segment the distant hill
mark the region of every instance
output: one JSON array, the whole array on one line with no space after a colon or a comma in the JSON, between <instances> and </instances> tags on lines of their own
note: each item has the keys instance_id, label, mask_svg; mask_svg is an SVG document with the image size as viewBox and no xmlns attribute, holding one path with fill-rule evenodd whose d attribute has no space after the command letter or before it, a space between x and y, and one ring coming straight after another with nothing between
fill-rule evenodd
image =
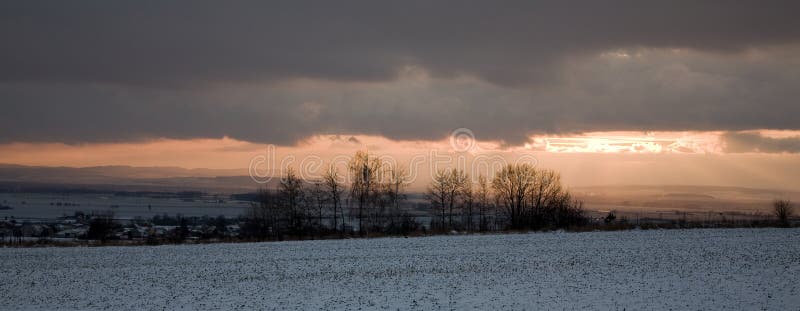
<instances>
[{"instance_id":1,"label":"distant hill","mask_svg":"<svg viewBox=\"0 0 800 311\"><path fill-rule=\"evenodd\" d=\"M789 199L800 202L800 192L796 191L776 189L762 189L738 187L698 185L613 185L611 186L599 186L575 187L571 188L576 197L584 201L585 205L588 209L640 211L645 210L665 212L669 211L692 212L719 211L737 211L747 213L758 211L769 213L771 206L771 201L775 199Z\"/></svg>"},{"instance_id":2,"label":"distant hill","mask_svg":"<svg viewBox=\"0 0 800 311\"><path fill-rule=\"evenodd\" d=\"M53 190L78 191L84 190L89 191L99 190L106 191L174 191L191 190L209 192L232 192L252 191L264 185L255 182L247 174L247 170L199 169L188 169L176 167L151 167L107 166L85 167L78 168L70 167L46 167L0 164L0 191L22 191L37 192Z\"/></svg>"},{"instance_id":3,"label":"distant hill","mask_svg":"<svg viewBox=\"0 0 800 311\"><path fill-rule=\"evenodd\" d=\"M212 169L202 168L190 169L178 167L143 167L121 166L65 167L29 166L6 164L0 164L0 179L9 178L51 178L68 177L72 178L103 177L142 178L196 177L239 176L247 175L247 169Z\"/></svg>"}]
</instances>

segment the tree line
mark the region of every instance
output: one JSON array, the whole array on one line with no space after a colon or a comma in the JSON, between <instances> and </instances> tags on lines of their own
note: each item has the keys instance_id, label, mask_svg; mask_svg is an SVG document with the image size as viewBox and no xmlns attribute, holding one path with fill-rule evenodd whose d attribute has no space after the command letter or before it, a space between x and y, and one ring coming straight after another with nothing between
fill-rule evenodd
<instances>
[{"instance_id":1,"label":"tree line","mask_svg":"<svg viewBox=\"0 0 800 311\"><path fill-rule=\"evenodd\" d=\"M555 171L537 168L528 164L507 165L490 178L482 175L474 179L462 169L443 169L436 172L426 190L424 198L429 208L422 214L413 214L408 207L406 188L409 178L408 173L360 150L348 163L344 174L331 165L319 180L308 182L302 180L294 170L288 168L274 189L260 189L245 218L241 233L247 237L261 239L282 239L290 237L322 237L340 235L407 234L423 230L444 231L473 231L547 229L563 228L587 224L581 201L574 199L561 182L560 175ZM420 220L429 217L429 225L424 227Z\"/></svg>"},{"instance_id":2,"label":"tree line","mask_svg":"<svg viewBox=\"0 0 800 311\"><path fill-rule=\"evenodd\" d=\"M337 234L354 233L363 236L373 233L390 234L406 234L420 229L420 225L410 213L400 205L406 200L405 188L408 176L403 170L388 165L376 157L370 155L366 152L357 152L346 167L350 183L344 184L345 176L331 165L319 181L304 182L293 169L288 169L281 178L276 189L260 189L254 204L247 214L247 220L242 230L244 235L260 238L281 239L287 236L328 236Z\"/></svg>"}]
</instances>

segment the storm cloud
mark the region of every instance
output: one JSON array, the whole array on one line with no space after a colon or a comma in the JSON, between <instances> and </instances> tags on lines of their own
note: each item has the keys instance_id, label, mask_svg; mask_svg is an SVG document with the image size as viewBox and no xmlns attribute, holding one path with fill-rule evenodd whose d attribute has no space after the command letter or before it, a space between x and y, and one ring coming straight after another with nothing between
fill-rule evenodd
<instances>
[{"instance_id":1,"label":"storm cloud","mask_svg":"<svg viewBox=\"0 0 800 311\"><path fill-rule=\"evenodd\" d=\"M800 4L795 1L673 1L658 3L635 1L538 2L448 1L239 2L222 4L210 2L7 1L0 5L0 141L50 141L69 142L120 141L161 137L184 138L228 136L251 141L289 144L315 133L374 134L397 139L438 139L459 126L472 129L481 138L520 143L531 133L557 133L605 130L744 130L758 128L797 129L800 76Z\"/></svg>"}]
</instances>

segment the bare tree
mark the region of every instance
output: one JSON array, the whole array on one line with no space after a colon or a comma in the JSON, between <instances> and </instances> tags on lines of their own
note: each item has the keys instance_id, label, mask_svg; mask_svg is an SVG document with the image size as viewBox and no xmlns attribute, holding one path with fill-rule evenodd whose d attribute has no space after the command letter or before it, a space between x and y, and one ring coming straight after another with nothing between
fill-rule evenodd
<instances>
[{"instance_id":1,"label":"bare tree","mask_svg":"<svg viewBox=\"0 0 800 311\"><path fill-rule=\"evenodd\" d=\"M453 217L456 209L463 206L463 201L464 195L470 186L467 174L463 170L455 169L448 170L439 170L433 178L426 192L426 196L431 205L440 212L441 221L440 225L444 227L445 219L447 219L447 228L451 229L454 228Z\"/></svg>"},{"instance_id":2,"label":"bare tree","mask_svg":"<svg viewBox=\"0 0 800 311\"><path fill-rule=\"evenodd\" d=\"M315 181L312 185L310 192L308 205L316 207L317 220L315 226L315 231L320 232L323 228L323 211L325 207L325 192L322 186L322 181Z\"/></svg>"},{"instance_id":3,"label":"bare tree","mask_svg":"<svg viewBox=\"0 0 800 311\"><path fill-rule=\"evenodd\" d=\"M357 202L358 206L359 234L364 235L365 233L363 220L364 218L364 209L368 208L376 192L376 189L380 183L381 163L379 159L370 157L368 152L358 151L348 165L352 180L351 178L350 197Z\"/></svg>"},{"instance_id":4,"label":"bare tree","mask_svg":"<svg viewBox=\"0 0 800 311\"><path fill-rule=\"evenodd\" d=\"M534 187L536 171L532 165L525 164L519 165L507 165L497 174L492 182L492 186L498 202L503 208L511 223L511 227L515 229L519 229L523 227L526 210L530 203L530 191Z\"/></svg>"},{"instance_id":5,"label":"bare tree","mask_svg":"<svg viewBox=\"0 0 800 311\"><path fill-rule=\"evenodd\" d=\"M509 165L503 168L495 177L492 184L498 203L504 210L509 219L511 227L515 229L530 228L538 228L548 226L567 226L583 220L582 203L574 199L562 186L559 174L550 170L540 170L527 164Z\"/></svg>"},{"instance_id":6,"label":"bare tree","mask_svg":"<svg viewBox=\"0 0 800 311\"><path fill-rule=\"evenodd\" d=\"M789 224L788 219L792 216L793 212L793 206L790 200L775 200L773 203L774 213L782 225L786 226Z\"/></svg>"},{"instance_id":7,"label":"bare tree","mask_svg":"<svg viewBox=\"0 0 800 311\"><path fill-rule=\"evenodd\" d=\"M449 218L448 225L451 229L454 228L453 221L454 209L460 207L464 192L470 186L467 174L462 170L454 168L450 171L449 178L448 198Z\"/></svg>"},{"instance_id":8,"label":"bare tree","mask_svg":"<svg viewBox=\"0 0 800 311\"><path fill-rule=\"evenodd\" d=\"M289 223L289 209L281 203L281 198L272 190L264 188L258 190L255 201L247 212L246 220L242 229L242 234L247 237L259 239L270 238L281 239L290 225Z\"/></svg>"},{"instance_id":9,"label":"bare tree","mask_svg":"<svg viewBox=\"0 0 800 311\"><path fill-rule=\"evenodd\" d=\"M300 206L304 198L303 182L296 174L293 169L288 168L286 174L281 179L279 188L281 197L284 201L285 206L289 209L290 225L296 233L300 233L305 212L301 210L302 206Z\"/></svg>"},{"instance_id":10,"label":"bare tree","mask_svg":"<svg viewBox=\"0 0 800 311\"><path fill-rule=\"evenodd\" d=\"M328 194L328 198L332 206L333 222L333 226L334 230L338 230L338 224L337 220L338 216L337 211L340 211L339 206L340 208L342 194L344 190L342 185L339 182L339 176L338 172L335 167L331 165L328 170L323 177L323 182L326 190Z\"/></svg>"},{"instance_id":11,"label":"bare tree","mask_svg":"<svg viewBox=\"0 0 800 311\"><path fill-rule=\"evenodd\" d=\"M465 229L468 231L473 231L474 227L474 216L475 198L475 194L473 190L473 185L467 181L462 188L460 193L461 199L461 205L464 211L463 220Z\"/></svg>"},{"instance_id":12,"label":"bare tree","mask_svg":"<svg viewBox=\"0 0 800 311\"><path fill-rule=\"evenodd\" d=\"M390 167L386 172L385 177L385 181L383 182L381 187L383 192L381 196L385 198L386 204L389 208L389 226L392 230L396 229L399 224L398 218L401 213L401 208L400 206L401 202L405 200L405 196L404 191L408 176L402 168L396 167Z\"/></svg>"},{"instance_id":13,"label":"bare tree","mask_svg":"<svg viewBox=\"0 0 800 311\"><path fill-rule=\"evenodd\" d=\"M567 191L563 189L555 198L551 203L551 208L548 210L550 215L549 221L549 225L560 228L578 225L585 225L588 220L585 216L583 208L583 202L576 199Z\"/></svg>"},{"instance_id":14,"label":"bare tree","mask_svg":"<svg viewBox=\"0 0 800 311\"><path fill-rule=\"evenodd\" d=\"M438 170L434 176L426 192L426 197L433 208L439 212L440 220L439 226L444 226L445 222L449 191L448 193L450 179L449 176L449 171L445 170Z\"/></svg>"},{"instance_id":15,"label":"bare tree","mask_svg":"<svg viewBox=\"0 0 800 311\"><path fill-rule=\"evenodd\" d=\"M486 177L481 174L478 179L477 199L477 203L479 207L479 231L486 231L488 228L487 213L489 209L490 200L489 197L489 188L488 181Z\"/></svg>"}]
</instances>

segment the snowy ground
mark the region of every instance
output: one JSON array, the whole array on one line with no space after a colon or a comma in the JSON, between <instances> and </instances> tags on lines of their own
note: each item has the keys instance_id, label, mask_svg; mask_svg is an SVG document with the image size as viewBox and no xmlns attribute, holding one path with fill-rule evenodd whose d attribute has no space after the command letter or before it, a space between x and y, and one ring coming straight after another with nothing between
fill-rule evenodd
<instances>
[{"instance_id":1,"label":"snowy ground","mask_svg":"<svg viewBox=\"0 0 800 311\"><path fill-rule=\"evenodd\" d=\"M717 230L684 230L453 236L356 240L136 247L0 249L0 309L224 309L426 309L446 310L539 309L607 309L800 310L800 229L721 229Z\"/></svg>"}]
</instances>

